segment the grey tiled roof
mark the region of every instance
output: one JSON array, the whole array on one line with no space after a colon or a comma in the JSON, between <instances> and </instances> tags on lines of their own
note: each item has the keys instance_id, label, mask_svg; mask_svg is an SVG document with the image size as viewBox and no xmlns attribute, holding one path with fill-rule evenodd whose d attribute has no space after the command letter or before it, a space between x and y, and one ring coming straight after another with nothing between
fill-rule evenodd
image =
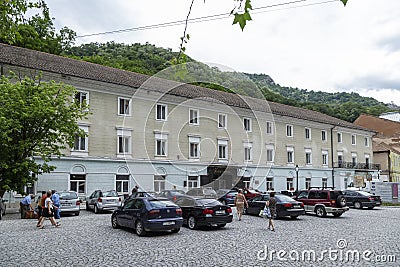
<instances>
[{"instance_id":1,"label":"grey tiled roof","mask_svg":"<svg viewBox=\"0 0 400 267\"><path fill-rule=\"evenodd\" d=\"M192 85L168 81L158 78L153 78L149 76L82 61L22 48L0 44L0 64L6 64L71 76L110 83L122 85L134 88L138 88L141 86L149 90L153 90L163 92L188 98L207 98L215 101L219 101L231 106L241 107L259 111L272 112L272 114L285 116L329 124L333 126L340 126L369 131L369 130L351 123L317 112L305 109L249 97L210 89ZM151 78L151 83L147 81Z\"/></svg>"}]
</instances>

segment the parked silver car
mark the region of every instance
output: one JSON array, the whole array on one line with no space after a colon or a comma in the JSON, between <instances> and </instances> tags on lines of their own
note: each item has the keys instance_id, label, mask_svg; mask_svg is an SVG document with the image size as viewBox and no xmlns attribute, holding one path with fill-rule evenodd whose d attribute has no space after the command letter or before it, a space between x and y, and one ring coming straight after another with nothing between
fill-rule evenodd
<instances>
[{"instance_id":1,"label":"parked silver car","mask_svg":"<svg viewBox=\"0 0 400 267\"><path fill-rule=\"evenodd\" d=\"M117 192L114 190L107 191L103 192L102 190L95 190L90 196L86 198L86 210L94 210L95 214L106 210L114 210L120 207L121 207L122 202L121 197L119 197Z\"/></svg>"},{"instance_id":2,"label":"parked silver car","mask_svg":"<svg viewBox=\"0 0 400 267\"><path fill-rule=\"evenodd\" d=\"M77 217L80 213L80 207L81 201L78 196L77 192L73 191L60 191L62 192L58 192L60 200L60 204L61 212L62 214L71 213L76 215Z\"/></svg>"}]
</instances>

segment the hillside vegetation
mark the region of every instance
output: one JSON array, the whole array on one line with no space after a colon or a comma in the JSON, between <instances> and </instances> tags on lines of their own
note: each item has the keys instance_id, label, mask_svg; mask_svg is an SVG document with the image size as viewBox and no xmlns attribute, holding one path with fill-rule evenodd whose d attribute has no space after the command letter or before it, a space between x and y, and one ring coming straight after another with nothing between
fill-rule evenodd
<instances>
[{"instance_id":1,"label":"hillside vegetation","mask_svg":"<svg viewBox=\"0 0 400 267\"><path fill-rule=\"evenodd\" d=\"M109 42L107 43L90 43L71 48L64 56L66 56L112 67L149 75L156 75L160 77L174 79L214 89L232 92L255 97L264 97L268 100L294 106L301 107L321 112L347 121L352 122L362 113L378 116L382 113L393 110L390 106L369 97L363 97L356 93L349 93L343 92L331 93L280 86L272 78L265 74L253 74L234 72L224 72L215 67L211 67L188 57L186 68L186 75L175 75L171 68L171 62L178 54L170 49L157 47L148 43L144 44L124 44Z\"/></svg>"}]
</instances>

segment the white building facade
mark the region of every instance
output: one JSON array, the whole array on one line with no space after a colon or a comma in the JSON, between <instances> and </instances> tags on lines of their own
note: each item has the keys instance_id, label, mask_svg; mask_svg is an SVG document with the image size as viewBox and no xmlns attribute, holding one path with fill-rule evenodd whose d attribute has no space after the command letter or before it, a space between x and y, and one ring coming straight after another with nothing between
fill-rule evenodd
<instances>
[{"instance_id":1,"label":"white building facade","mask_svg":"<svg viewBox=\"0 0 400 267\"><path fill-rule=\"evenodd\" d=\"M81 128L89 134L86 138L77 138L74 147L64 152L65 156L53 159L52 164L58 168L51 173L41 175L32 187L33 192L50 189L63 190L76 190L82 197L97 189L115 189L121 194L128 194L136 184L143 190L158 191L175 187L186 191L194 187L207 186L215 188L249 187L263 191L291 191L312 187L331 186L342 189L359 176L368 177L376 176L378 168L373 164L371 138L374 132L341 120L317 112L195 86L183 84L39 52L0 44L0 61L2 75L11 70L19 74L32 76L42 72L42 79L66 83L74 86L79 91L74 100L88 102L90 114L87 119L78 122Z\"/></svg>"}]
</instances>

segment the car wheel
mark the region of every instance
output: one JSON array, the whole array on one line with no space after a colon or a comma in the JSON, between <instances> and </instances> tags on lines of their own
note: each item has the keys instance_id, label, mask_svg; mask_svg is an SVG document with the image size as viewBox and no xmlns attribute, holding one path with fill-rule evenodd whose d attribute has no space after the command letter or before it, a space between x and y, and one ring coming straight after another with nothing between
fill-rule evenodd
<instances>
[{"instance_id":1,"label":"car wheel","mask_svg":"<svg viewBox=\"0 0 400 267\"><path fill-rule=\"evenodd\" d=\"M94 213L97 214L99 213L99 210L96 204L94 207Z\"/></svg>"},{"instance_id":2,"label":"car wheel","mask_svg":"<svg viewBox=\"0 0 400 267\"><path fill-rule=\"evenodd\" d=\"M75 216L79 216L80 212L75 212Z\"/></svg>"},{"instance_id":3,"label":"car wheel","mask_svg":"<svg viewBox=\"0 0 400 267\"><path fill-rule=\"evenodd\" d=\"M326 212L324 207L319 206L319 208L318 206L315 210L316 215L319 217L324 217L326 216Z\"/></svg>"},{"instance_id":4,"label":"car wheel","mask_svg":"<svg viewBox=\"0 0 400 267\"><path fill-rule=\"evenodd\" d=\"M90 209L88 202L86 202L86 210L89 211Z\"/></svg>"},{"instance_id":5,"label":"car wheel","mask_svg":"<svg viewBox=\"0 0 400 267\"><path fill-rule=\"evenodd\" d=\"M346 205L346 200L344 196L341 195L337 197L336 202L338 207L345 207Z\"/></svg>"},{"instance_id":6,"label":"car wheel","mask_svg":"<svg viewBox=\"0 0 400 267\"><path fill-rule=\"evenodd\" d=\"M297 219L298 216L290 216L291 219Z\"/></svg>"},{"instance_id":7,"label":"car wheel","mask_svg":"<svg viewBox=\"0 0 400 267\"><path fill-rule=\"evenodd\" d=\"M195 218L192 216L191 215L188 219L188 228L192 230L197 229L197 224Z\"/></svg>"},{"instance_id":8,"label":"car wheel","mask_svg":"<svg viewBox=\"0 0 400 267\"><path fill-rule=\"evenodd\" d=\"M226 224L219 224L218 223L217 228L222 228L226 226Z\"/></svg>"},{"instance_id":9,"label":"car wheel","mask_svg":"<svg viewBox=\"0 0 400 267\"><path fill-rule=\"evenodd\" d=\"M119 227L119 223L118 225L117 219L115 215L114 214L111 218L111 224L114 229L118 229Z\"/></svg>"},{"instance_id":10,"label":"car wheel","mask_svg":"<svg viewBox=\"0 0 400 267\"><path fill-rule=\"evenodd\" d=\"M2 220L3 215L3 211L1 209L0 211L0 220Z\"/></svg>"},{"instance_id":11,"label":"car wheel","mask_svg":"<svg viewBox=\"0 0 400 267\"><path fill-rule=\"evenodd\" d=\"M362 207L362 206L361 202L356 201L355 203L354 201L354 207L357 209L361 209Z\"/></svg>"},{"instance_id":12,"label":"car wheel","mask_svg":"<svg viewBox=\"0 0 400 267\"><path fill-rule=\"evenodd\" d=\"M343 213L344 212L336 212L332 214L334 215L332 216L336 217L340 217Z\"/></svg>"},{"instance_id":13,"label":"car wheel","mask_svg":"<svg viewBox=\"0 0 400 267\"><path fill-rule=\"evenodd\" d=\"M136 234L139 236L145 236L146 234L146 232L141 221L137 221L136 224L135 231L136 229Z\"/></svg>"},{"instance_id":14,"label":"car wheel","mask_svg":"<svg viewBox=\"0 0 400 267\"><path fill-rule=\"evenodd\" d=\"M178 233L180 230L180 228L176 228L170 231L173 233Z\"/></svg>"}]
</instances>

